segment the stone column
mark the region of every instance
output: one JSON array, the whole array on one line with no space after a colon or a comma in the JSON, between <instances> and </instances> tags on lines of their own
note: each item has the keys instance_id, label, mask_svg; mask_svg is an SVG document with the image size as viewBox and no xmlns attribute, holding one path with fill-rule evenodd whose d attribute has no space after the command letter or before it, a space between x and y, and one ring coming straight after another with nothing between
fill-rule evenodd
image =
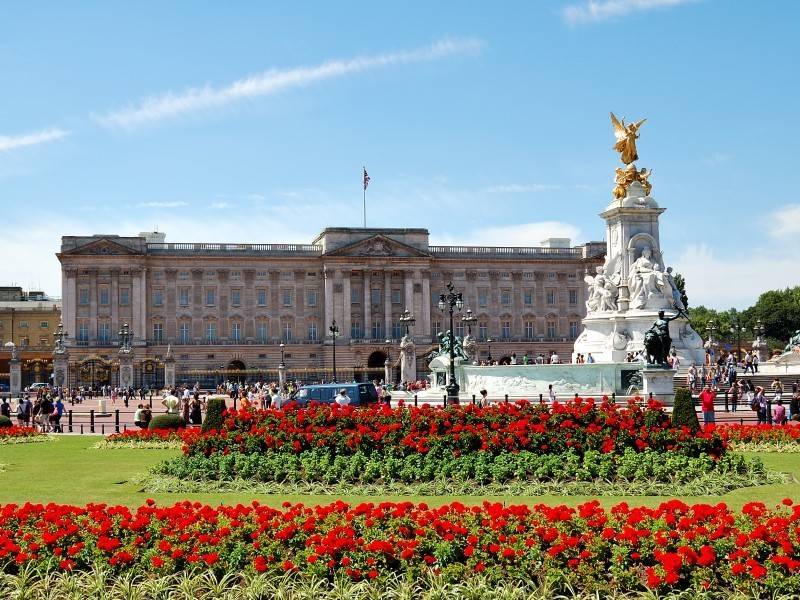
<instances>
[{"instance_id":1,"label":"stone column","mask_svg":"<svg viewBox=\"0 0 800 600\"><path fill-rule=\"evenodd\" d=\"M351 299L351 284L350 280L351 272L349 268L342 271L342 324L340 328L341 336L346 339L350 339L351 335L352 318L351 315L352 304Z\"/></svg>"},{"instance_id":2,"label":"stone column","mask_svg":"<svg viewBox=\"0 0 800 600\"><path fill-rule=\"evenodd\" d=\"M141 329L137 332L141 341L146 341L148 333L147 328L147 306L148 302L147 285L147 268L142 267L140 283L142 301L138 308L140 325Z\"/></svg>"},{"instance_id":3,"label":"stone column","mask_svg":"<svg viewBox=\"0 0 800 600\"><path fill-rule=\"evenodd\" d=\"M323 339L328 332L334 318L334 272L332 268L326 267L324 271L324 324Z\"/></svg>"},{"instance_id":4,"label":"stone column","mask_svg":"<svg viewBox=\"0 0 800 600\"><path fill-rule=\"evenodd\" d=\"M89 338L97 341L99 336L99 319L98 306L99 302L98 275L98 269L91 269L90 273L89 288L89 299L90 303L89 308Z\"/></svg>"},{"instance_id":5,"label":"stone column","mask_svg":"<svg viewBox=\"0 0 800 600\"><path fill-rule=\"evenodd\" d=\"M120 270L115 268L111 270L111 280L109 293L110 297L109 299L111 311L111 339L115 339L116 333L119 329L120 325L119 318L119 278Z\"/></svg>"},{"instance_id":6,"label":"stone column","mask_svg":"<svg viewBox=\"0 0 800 600\"><path fill-rule=\"evenodd\" d=\"M405 304L404 309L408 311L414 315L415 311L413 289L413 280L414 272L410 270L404 270L404 302Z\"/></svg>"},{"instance_id":7,"label":"stone column","mask_svg":"<svg viewBox=\"0 0 800 600\"><path fill-rule=\"evenodd\" d=\"M363 294L364 328L363 335L364 339L371 339L372 335L371 320L371 273L369 269L364 269L363 274Z\"/></svg>"},{"instance_id":8,"label":"stone column","mask_svg":"<svg viewBox=\"0 0 800 600\"><path fill-rule=\"evenodd\" d=\"M66 330L72 332L73 340L77 335L77 323L76 314L77 294L76 287L77 269L64 269L62 272L62 313L64 326Z\"/></svg>"},{"instance_id":9,"label":"stone column","mask_svg":"<svg viewBox=\"0 0 800 600\"><path fill-rule=\"evenodd\" d=\"M391 296L392 292L392 273L391 269L386 269L384 273L384 333L386 339L393 339L392 318L392 300Z\"/></svg>"},{"instance_id":10,"label":"stone column","mask_svg":"<svg viewBox=\"0 0 800 600\"><path fill-rule=\"evenodd\" d=\"M421 335L428 340L432 339L431 320L431 300L430 277L430 271L426 269L427 270L422 271L422 292L421 313L418 319L421 319L422 327L422 331Z\"/></svg>"}]
</instances>

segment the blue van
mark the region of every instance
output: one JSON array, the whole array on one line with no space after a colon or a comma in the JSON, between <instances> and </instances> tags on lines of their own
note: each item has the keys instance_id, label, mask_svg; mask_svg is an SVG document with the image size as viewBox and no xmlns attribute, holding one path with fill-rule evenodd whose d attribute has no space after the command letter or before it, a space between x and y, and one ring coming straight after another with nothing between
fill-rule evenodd
<instances>
[{"instance_id":1,"label":"blue van","mask_svg":"<svg viewBox=\"0 0 800 600\"><path fill-rule=\"evenodd\" d=\"M334 402L335 398L343 388L347 393L351 400L351 404L355 406L362 406L377 403L378 399L377 393L373 384L369 383L333 383L331 384L318 384L305 386L299 389L292 398L300 406L305 406L310 402L325 403L329 404Z\"/></svg>"}]
</instances>

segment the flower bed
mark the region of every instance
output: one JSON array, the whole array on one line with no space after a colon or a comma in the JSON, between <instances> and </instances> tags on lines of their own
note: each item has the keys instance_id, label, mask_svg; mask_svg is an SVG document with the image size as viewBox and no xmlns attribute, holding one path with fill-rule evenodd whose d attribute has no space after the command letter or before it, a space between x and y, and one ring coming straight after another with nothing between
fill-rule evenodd
<instances>
[{"instance_id":1,"label":"flower bed","mask_svg":"<svg viewBox=\"0 0 800 600\"><path fill-rule=\"evenodd\" d=\"M168 492L179 493L232 491L276 494L445 495L496 495L533 496L545 494L580 495L720 495L737 488L787 482L787 476L766 470L759 459L730 454L717 459L651 451L638 452L628 449L621 456L590 451L581 455L573 451L558 455L540 455L526 451L496 455L481 451L456 457L439 452L397 457L375 454L332 457L326 448L296 454L284 452L243 454L239 453L185 456L166 461L151 469L151 474L137 480L148 493Z\"/></svg>"},{"instance_id":2,"label":"flower bed","mask_svg":"<svg viewBox=\"0 0 800 600\"><path fill-rule=\"evenodd\" d=\"M163 429L148 430L148 429L128 430L110 435L93 446L99 449L135 448L146 449L183 449L187 443L191 443L199 437L200 428L187 428L179 430Z\"/></svg>"},{"instance_id":3,"label":"flower bed","mask_svg":"<svg viewBox=\"0 0 800 600\"><path fill-rule=\"evenodd\" d=\"M578 399L550 406L521 401L482 408L472 405L443 408L385 407L356 408L327 405L264 411L251 409L226 412L222 429L187 437L183 456L154 467L151 478L143 478L144 490L186 491L188 481L193 489L205 482L209 491L231 483L238 489L246 489L248 480L255 492L264 483L279 484L278 493L289 493L323 484L377 486L381 493L391 493L398 484L433 484L439 494L460 493L466 484L473 494L499 493L496 487L521 482L529 493L553 492L554 485L564 482L567 493L586 494L586 482L605 483L624 491L626 484L634 480L655 494L670 494L669 485L693 484L690 489L719 494L744 485L760 485L773 481L757 459L721 461L725 454L724 439L712 430L699 432L672 426L669 416L658 403L621 405ZM601 494L606 489L601 485L587 488Z\"/></svg>"},{"instance_id":4,"label":"flower bed","mask_svg":"<svg viewBox=\"0 0 800 600\"><path fill-rule=\"evenodd\" d=\"M621 454L627 449L669 451L691 456L721 456L724 451L724 441L715 431L694 432L685 427L673 427L669 416L658 403L651 402L643 408L636 402L624 407L613 403L578 400L550 405L526 402L502 403L483 408L472 405L433 408L428 406L391 408L381 405L363 408L316 405L301 409L226 411L223 430L204 433L187 445L186 455L240 452L245 453L286 450L296 453L327 447L336 456L379 453L400 456L423 454L436 450L459 455L481 452L497 455L525 451L541 454L561 454L568 451L582 453L593 450L605 453Z\"/></svg>"},{"instance_id":5,"label":"flower bed","mask_svg":"<svg viewBox=\"0 0 800 600\"><path fill-rule=\"evenodd\" d=\"M12 426L8 427L0 428L0 445L4 445L22 443L51 441L53 438L39 431L35 428L29 427Z\"/></svg>"},{"instance_id":6,"label":"flower bed","mask_svg":"<svg viewBox=\"0 0 800 600\"><path fill-rule=\"evenodd\" d=\"M729 424L715 426L715 431L727 442L731 449L738 451L759 452L800 452L800 426L785 426L761 424L757 425Z\"/></svg>"},{"instance_id":7,"label":"flower bed","mask_svg":"<svg viewBox=\"0 0 800 600\"><path fill-rule=\"evenodd\" d=\"M476 576L491 583L547 582L552 593L597 591L607 593L686 590L764 595L796 593L800 586L800 511L788 500L774 510L753 502L737 513L723 505L687 505L674 499L655 508L631 507L624 503L607 510L594 501L574 508L563 506L503 506L492 502L470 508L457 503L435 508L409 503L365 503L354 507L341 502L312 507L286 504L280 510L257 504L214 507L186 501L164 508L150 502L137 509L93 503L84 507L34 504L0 506L0 570L10 575L31 567L46 571L88 571L103 565L112 573L154 577L211 570L218 574L258 573L281 579L288 573L303 579L331 581L340 577L352 581L423 580L431 571L444 582L465 582Z\"/></svg>"}]
</instances>

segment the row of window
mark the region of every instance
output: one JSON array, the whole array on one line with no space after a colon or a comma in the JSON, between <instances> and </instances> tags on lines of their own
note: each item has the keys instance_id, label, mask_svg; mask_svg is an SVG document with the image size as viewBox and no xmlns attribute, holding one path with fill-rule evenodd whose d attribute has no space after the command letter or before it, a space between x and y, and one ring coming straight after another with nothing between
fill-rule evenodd
<instances>
[{"instance_id":1,"label":"row of window","mask_svg":"<svg viewBox=\"0 0 800 600\"><path fill-rule=\"evenodd\" d=\"M545 329L544 333L546 338L551 339L559 337L558 326L556 320L548 319L545 323ZM534 321L528 320L523 322L523 338L533 340L536 336L536 330ZM513 337L512 322L508 320L503 320L500 324L500 339L510 339ZM482 320L477 325L477 337L481 340L485 340L489 338L488 324ZM571 320L568 325L570 338L577 338L580 326L580 320ZM463 338L465 331L464 323L457 322L455 325L455 331L456 335ZM434 335L437 335L443 331L441 322L435 321L432 325Z\"/></svg>"},{"instance_id":2,"label":"row of window","mask_svg":"<svg viewBox=\"0 0 800 600\"><path fill-rule=\"evenodd\" d=\"M178 306L190 306L192 288L182 287L178 291ZM281 290L281 304L285 307L294 306L294 290L286 288ZM478 288L478 307L489 306L490 288ZM215 306L217 302L217 288L205 288L205 306ZM268 306L268 288L256 288L256 301L258 306ZM152 293L152 306L163 306L165 301L164 290L156 287ZM230 290L231 306L242 306L242 291L239 287ZM370 300L372 305L382 305L383 290L379 288L370 289ZM318 291L306 289L306 307L316 307L318 302ZM110 289L100 287L98 295L99 306L107 306L110 302ZM512 306L512 290L503 288L500 292L500 305L505 306ZM119 288L119 305L126 306L130 304L130 288ZM90 301L89 288L79 288L78 304L87 306ZM556 306L557 291L549 288L545 293L546 306ZM351 287L351 304L360 304L363 298L361 288ZM533 289L524 289L522 296L524 306L533 306ZM574 306L578 304L578 289L571 289L566 291L569 305ZM402 289L391 289L391 304L402 304ZM434 305L438 303L439 292L431 292L431 300Z\"/></svg>"},{"instance_id":3,"label":"row of window","mask_svg":"<svg viewBox=\"0 0 800 600\"><path fill-rule=\"evenodd\" d=\"M26 320L20 320L17 325L18 328L23 329L29 328L29 322ZM49 329L49 321L40 321L39 326L40 329Z\"/></svg>"}]
</instances>

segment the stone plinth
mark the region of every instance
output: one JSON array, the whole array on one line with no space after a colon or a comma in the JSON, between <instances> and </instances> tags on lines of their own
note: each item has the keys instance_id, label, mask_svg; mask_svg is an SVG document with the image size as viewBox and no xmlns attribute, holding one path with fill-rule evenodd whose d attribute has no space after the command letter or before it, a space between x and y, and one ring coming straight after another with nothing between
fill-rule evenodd
<instances>
[{"instance_id":1,"label":"stone plinth","mask_svg":"<svg viewBox=\"0 0 800 600\"><path fill-rule=\"evenodd\" d=\"M675 392L674 385L675 370L648 365L642 371L642 379L643 383L642 394L645 399L649 399L651 394L654 399L666 405L672 405L674 401L674 396Z\"/></svg>"},{"instance_id":2,"label":"stone plinth","mask_svg":"<svg viewBox=\"0 0 800 600\"><path fill-rule=\"evenodd\" d=\"M16 358L12 358L9 363L10 375L10 393L11 397L18 397L21 392L21 361Z\"/></svg>"},{"instance_id":3,"label":"stone plinth","mask_svg":"<svg viewBox=\"0 0 800 600\"><path fill-rule=\"evenodd\" d=\"M123 388L132 388L134 385L133 353L119 353L119 385Z\"/></svg>"},{"instance_id":4,"label":"stone plinth","mask_svg":"<svg viewBox=\"0 0 800 600\"><path fill-rule=\"evenodd\" d=\"M559 398L571 397L577 394L583 397L592 396L599 399L602 395L625 394L635 376L642 368L641 363L622 363L613 364L603 363L579 364L512 365L486 366L465 365L457 367L457 376L462 380L462 392L478 395L483 388L488 391L490 397L501 397L507 394L512 397L538 400L540 394L547 399L550 384Z\"/></svg>"},{"instance_id":5,"label":"stone plinth","mask_svg":"<svg viewBox=\"0 0 800 600\"><path fill-rule=\"evenodd\" d=\"M286 365L282 363L278 366L278 370L279 386L282 391L286 382Z\"/></svg>"},{"instance_id":6,"label":"stone plinth","mask_svg":"<svg viewBox=\"0 0 800 600\"><path fill-rule=\"evenodd\" d=\"M57 387L64 387L69 385L69 363L68 356L65 352L58 354L54 354L53 361L53 384Z\"/></svg>"}]
</instances>

